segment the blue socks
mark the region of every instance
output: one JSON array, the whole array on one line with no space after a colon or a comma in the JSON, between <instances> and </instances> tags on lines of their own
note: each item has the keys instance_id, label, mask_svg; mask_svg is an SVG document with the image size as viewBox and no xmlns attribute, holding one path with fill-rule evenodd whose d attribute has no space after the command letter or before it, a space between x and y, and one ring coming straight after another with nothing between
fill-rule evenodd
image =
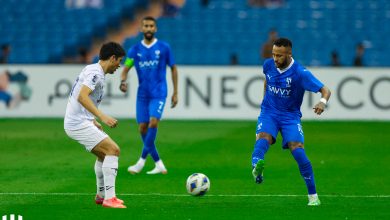
<instances>
[{"instance_id":1,"label":"blue socks","mask_svg":"<svg viewBox=\"0 0 390 220\"><path fill-rule=\"evenodd\" d=\"M151 128L149 127L146 135L144 139L144 147L142 153L142 158L144 158L144 151L146 155L145 157L146 159L147 153L150 153L154 161L156 162L161 159L160 158L157 151L156 147L154 143L156 138L157 132L157 128Z\"/></svg>"},{"instance_id":2,"label":"blue socks","mask_svg":"<svg viewBox=\"0 0 390 220\"><path fill-rule=\"evenodd\" d=\"M316 190L313 171L311 164L305 153L304 149L302 148L297 148L291 152L295 160L297 161L300 172L306 184L308 190L308 194L311 195L312 194L316 194ZM267 140L265 139L260 139L256 141L252 155L252 166L254 167L260 159L264 159L265 154L268 150L269 148L269 144Z\"/></svg>"},{"instance_id":3,"label":"blue socks","mask_svg":"<svg viewBox=\"0 0 390 220\"><path fill-rule=\"evenodd\" d=\"M145 144L145 139L147 134L141 134L142 140L144 144L141 156L141 158L146 159L146 158L149 153L149 152Z\"/></svg>"},{"instance_id":4,"label":"blue socks","mask_svg":"<svg viewBox=\"0 0 390 220\"><path fill-rule=\"evenodd\" d=\"M258 139L255 144L253 153L252 154L252 166L254 167L260 159L263 159L264 161L264 156L266 152L267 152L269 148L269 144L267 140L265 139Z\"/></svg>"},{"instance_id":5,"label":"blue socks","mask_svg":"<svg viewBox=\"0 0 390 220\"><path fill-rule=\"evenodd\" d=\"M297 148L291 152L295 160L297 161L302 178L303 177L307 187L309 196L310 194L316 194L316 190L314 178L313 170L310 162L305 153L304 149L302 148Z\"/></svg>"}]
</instances>

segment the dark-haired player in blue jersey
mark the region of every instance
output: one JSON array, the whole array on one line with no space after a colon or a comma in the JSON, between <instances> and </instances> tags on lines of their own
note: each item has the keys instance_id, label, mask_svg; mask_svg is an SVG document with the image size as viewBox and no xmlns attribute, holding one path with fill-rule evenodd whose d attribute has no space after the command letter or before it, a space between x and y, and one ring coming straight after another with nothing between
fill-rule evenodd
<instances>
[{"instance_id":1,"label":"dark-haired player in blue jersey","mask_svg":"<svg viewBox=\"0 0 390 220\"><path fill-rule=\"evenodd\" d=\"M321 99L313 108L315 113L320 115L324 110L331 94L330 90L322 83L312 75L312 73L297 62L292 57L292 42L286 38L279 38L274 42L272 52L273 57L264 61L263 68L263 72L266 77L264 85L264 97L261 106L261 112L258 120L256 134L256 141L252 157L253 175L256 183L262 183L263 179L264 162L264 155L268 150L270 145L275 143L278 132L281 133L283 140L282 147L290 150L298 165L301 174L306 184L308 190L309 206L317 206L321 204L317 194L315 184L312 166L304 151L304 136L301 124L301 113L300 109L305 91L317 92L321 92Z\"/></svg>"},{"instance_id":2,"label":"dark-haired player in blue jersey","mask_svg":"<svg viewBox=\"0 0 390 220\"><path fill-rule=\"evenodd\" d=\"M129 49L123 70L121 76L121 80L120 91L127 92L127 76L131 67L135 66L138 78L139 87L137 92L136 111L137 122L139 125L139 131L143 141L143 148L141 156L135 165L129 167L128 171L133 174L139 173L143 168L149 153L155 162L155 168L146 174L157 174L159 173L166 174L167 170L159 156L155 145L155 141L157 133L158 124L162 116L167 95L166 69L168 65L171 69L173 86L173 94L171 100L171 108L175 107L178 101L177 90L177 84L178 72L169 44L158 39L154 36L157 30L156 21L153 17L146 17L142 19L141 29L144 36L142 41L133 46Z\"/></svg>"}]
</instances>

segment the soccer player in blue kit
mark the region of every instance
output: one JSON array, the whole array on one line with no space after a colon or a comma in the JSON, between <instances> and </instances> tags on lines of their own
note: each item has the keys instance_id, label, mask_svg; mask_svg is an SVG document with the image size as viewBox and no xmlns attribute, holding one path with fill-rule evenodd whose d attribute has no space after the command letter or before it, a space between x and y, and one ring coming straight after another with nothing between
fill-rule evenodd
<instances>
[{"instance_id":1,"label":"soccer player in blue kit","mask_svg":"<svg viewBox=\"0 0 390 220\"><path fill-rule=\"evenodd\" d=\"M317 206L321 204L317 194L315 184L312 166L306 155L304 148L304 136L301 124L301 118L302 114L300 109L305 91L317 92L321 92L321 99L313 108L315 113L320 115L324 110L331 94L330 90L322 83L312 75L312 73L297 62L292 57L292 42L286 38L279 38L274 42L272 52L273 57L264 61L263 68L263 72L266 77L264 84L264 97L261 106L261 112L258 118L256 133L256 140L252 157L252 165L253 169L252 173L256 183L263 183L263 172L265 163L264 157L270 146L275 143L278 132L281 133L283 140L282 147L290 150L298 165L301 174L306 184L308 191L309 206Z\"/></svg>"},{"instance_id":2,"label":"soccer player in blue kit","mask_svg":"<svg viewBox=\"0 0 390 220\"><path fill-rule=\"evenodd\" d=\"M166 69L167 65L171 68L173 87L173 94L171 100L171 107L174 108L178 102L177 89L177 85L178 71L169 44L163 41L159 40L154 36L157 30L156 21L153 17L145 17L142 21L141 29L144 35L143 40L129 49L121 76L121 80L120 91L127 92L127 76L131 67L135 66L138 78L139 85L137 93L136 112L137 123L139 124L139 131L143 141L143 148L141 156L135 165L129 167L128 171L133 174L141 172L149 153L155 162L155 168L146 174L166 174L167 170L158 153L155 145L155 141L157 133L158 124L162 116L166 100L167 94Z\"/></svg>"}]
</instances>

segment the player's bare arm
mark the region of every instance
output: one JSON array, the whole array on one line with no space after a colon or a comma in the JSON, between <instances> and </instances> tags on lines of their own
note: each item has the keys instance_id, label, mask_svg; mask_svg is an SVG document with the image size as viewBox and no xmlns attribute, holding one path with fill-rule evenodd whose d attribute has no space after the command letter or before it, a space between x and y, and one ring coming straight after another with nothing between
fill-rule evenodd
<instances>
[{"instance_id":1,"label":"player's bare arm","mask_svg":"<svg viewBox=\"0 0 390 220\"><path fill-rule=\"evenodd\" d=\"M98 109L93 103L89 96L92 92L92 90L88 87L84 85L81 88L78 98L79 103L86 109L90 112L96 117L100 119L103 123L112 128L117 127L115 126L119 123L118 122L115 118L109 117L111 116L106 115L100 111Z\"/></svg>"},{"instance_id":2,"label":"player's bare arm","mask_svg":"<svg viewBox=\"0 0 390 220\"><path fill-rule=\"evenodd\" d=\"M321 98L319 102L315 105L313 109L316 114L321 115L322 113L325 109L327 103L330 97L331 93L331 91L325 86L324 86L320 89L321 97Z\"/></svg>"},{"instance_id":3,"label":"player's bare arm","mask_svg":"<svg viewBox=\"0 0 390 220\"><path fill-rule=\"evenodd\" d=\"M96 120L93 121L94 124L98 129L103 131L103 128L101 124Z\"/></svg>"},{"instance_id":4,"label":"player's bare arm","mask_svg":"<svg viewBox=\"0 0 390 220\"><path fill-rule=\"evenodd\" d=\"M120 90L123 92L127 92L128 86L127 77L128 79L128 73L131 68L132 67L124 66L123 70L122 71L120 79L121 79L120 84Z\"/></svg>"},{"instance_id":5,"label":"player's bare arm","mask_svg":"<svg viewBox=\"0 0 390 220\"><path fill-rule=\"evenodd\" d=\"M175 65L171 67L172 76L173 90L173 94L171 100L171 108L173 108L177 105L178 101L178 91L177 87L178 81L178 73L177 66Z\"/></svg>"}]
</instances>

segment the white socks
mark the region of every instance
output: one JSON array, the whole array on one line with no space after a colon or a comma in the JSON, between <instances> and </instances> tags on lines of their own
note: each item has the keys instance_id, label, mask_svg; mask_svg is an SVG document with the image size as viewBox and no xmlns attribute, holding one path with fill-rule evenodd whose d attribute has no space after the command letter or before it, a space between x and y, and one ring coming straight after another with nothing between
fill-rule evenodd
<instances>
[{"instance_id":1,"label":"white socks","mask_svg":"<svg viewBox=\"0 0 390 220\"><path fill-rule=\"evenodd\" d=\"M147 174L157 174L161 173L163 174L167 174L167 171L161 159L159 161L155 162L155 168L152 170L147 172Z\"/></svg>"},{"instance_id":2,"label":"white socks","mask_svg":"<svg viewBox=\"0 0 390 220\"><path fill-rule=\"evenodd\" d=\"M104 198L105 194L104 179L103 175L102 166L103 163L97 160L96 160L94 168L96 176L97 194L99 196L102 198Z\"/></svg>"},{"instance_id":3,"label":"white socks","mask_svg":"<svg viewBox=\"0 0 390 220\"><path fill-rule=\"evenodd\" d=\"M156 162L155 161L155 166L161 169L166 170L166 169L161 159L159 160Z\"/></svg>"},{"instance_id":4,"label":"white socks","mask_svg":"<svg viewBox=\"0 0 390 220\"><path fill-rule=\"evenodd\" d=\"M139 166L143 167L145 164L146 159L144 159L141 157L140 157L136 164Z\"/></svg>"},{"instance_id":5,"label":"white socks","mask_svg":"<svg viewBox=\"0 0 390 220\"><path fill-rule=\"evenodd\" d=\"M116 197L115 190L115 181L117 173L118 167L118 158L117 156L109 155L111 156L106 155L102 165L102 169L104 178L105 194L105 199L110 199L114 197Z\"/></svg>"}]
</instances>

